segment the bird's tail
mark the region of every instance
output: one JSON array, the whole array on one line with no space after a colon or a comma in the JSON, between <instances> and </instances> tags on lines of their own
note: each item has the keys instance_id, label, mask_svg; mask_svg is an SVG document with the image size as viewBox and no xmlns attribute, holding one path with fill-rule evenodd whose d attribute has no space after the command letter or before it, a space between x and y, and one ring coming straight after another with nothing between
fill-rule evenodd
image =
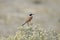
<instances>
[{"instance_id":1,"label":"bird's tail","mask_svg":"<svg viewBox=\"0 0 60 40\"><path fill-rule=\"evenodd\" d=\"M23 26L27 23L25 22L25 23L21 25Z\"/></svg>"}]
</instances>

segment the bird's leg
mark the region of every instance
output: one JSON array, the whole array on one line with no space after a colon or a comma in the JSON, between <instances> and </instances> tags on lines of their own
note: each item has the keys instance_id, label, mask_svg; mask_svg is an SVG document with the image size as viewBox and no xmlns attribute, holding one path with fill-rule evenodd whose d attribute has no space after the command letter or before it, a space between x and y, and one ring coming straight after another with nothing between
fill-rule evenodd
<instances>
[{"instance_id":1,"label":"bird's leg","mask_svg":"<svg viewBox=\"0 0 60 40\"><path fill-rule=\"evenodd\" d=\"M34 25L33 24L30 20L30 25Z\"/></svg>"},{"instance_id":2,"label":"bird's leg","mask_svg":"<svg viewBox=\"0 0 60 40\"><path fill-rule=\"evenodd\" d=\"M29 26L29 23L26 24Z\"/></svg>"}]
</instances>

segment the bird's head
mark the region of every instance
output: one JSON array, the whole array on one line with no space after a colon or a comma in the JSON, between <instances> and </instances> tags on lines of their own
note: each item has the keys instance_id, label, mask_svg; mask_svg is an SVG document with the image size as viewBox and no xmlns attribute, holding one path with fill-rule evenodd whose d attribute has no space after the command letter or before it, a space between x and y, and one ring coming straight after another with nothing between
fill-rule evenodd
<instances>
[{"instance_id":1,"label":"bird's head","mask_svg":"<svg viewBox=\"0 0 60 40\"><path fill-rule=\"evenodd\" d=\"M30 16L35 15L31 13L31 14L28 15Z\"/></svg>"}]
</instances>

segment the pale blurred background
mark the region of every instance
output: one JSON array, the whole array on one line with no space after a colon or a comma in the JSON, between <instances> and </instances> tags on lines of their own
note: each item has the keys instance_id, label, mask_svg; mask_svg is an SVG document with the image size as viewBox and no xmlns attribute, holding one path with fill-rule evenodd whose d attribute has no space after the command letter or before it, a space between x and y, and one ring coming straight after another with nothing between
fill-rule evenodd
<instances>
[{"instance_id":1,"label":"pale blurred background","mask_svg":"<svg viewBox=\"0 0 60 40\"><path fill-rule=\"evenodd\" d=\"M34 25L35 24L40 24L41 26L42 27L47 30L50 30L47 28L53 29L58 33L60 33L60 0L0 0L0 36L6 36L11 35L15 35L15 34L17 30L18 25L22 25L20 24L24 23L25 18L30 12L34 14L35 14L33 20L32 19Z\"/></svg>"}]
</instances>

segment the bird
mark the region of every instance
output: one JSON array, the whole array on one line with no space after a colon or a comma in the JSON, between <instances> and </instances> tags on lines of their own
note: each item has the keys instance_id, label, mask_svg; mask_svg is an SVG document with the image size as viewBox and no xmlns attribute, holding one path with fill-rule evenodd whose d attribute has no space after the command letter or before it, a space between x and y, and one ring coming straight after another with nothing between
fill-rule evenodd
<instances>
[{"instance_id":1,"label":"bird","mask_svg":"<svg viewBox=\"0 0 60 40\"><path fill-rule=\"evenodd\" d=\"M32 19L34 14L30 13L27 18L27 20L21 25L24 26L27 22L28 27L29 25L29 21L30 23Z\"/></svg>"}]
</instances>

